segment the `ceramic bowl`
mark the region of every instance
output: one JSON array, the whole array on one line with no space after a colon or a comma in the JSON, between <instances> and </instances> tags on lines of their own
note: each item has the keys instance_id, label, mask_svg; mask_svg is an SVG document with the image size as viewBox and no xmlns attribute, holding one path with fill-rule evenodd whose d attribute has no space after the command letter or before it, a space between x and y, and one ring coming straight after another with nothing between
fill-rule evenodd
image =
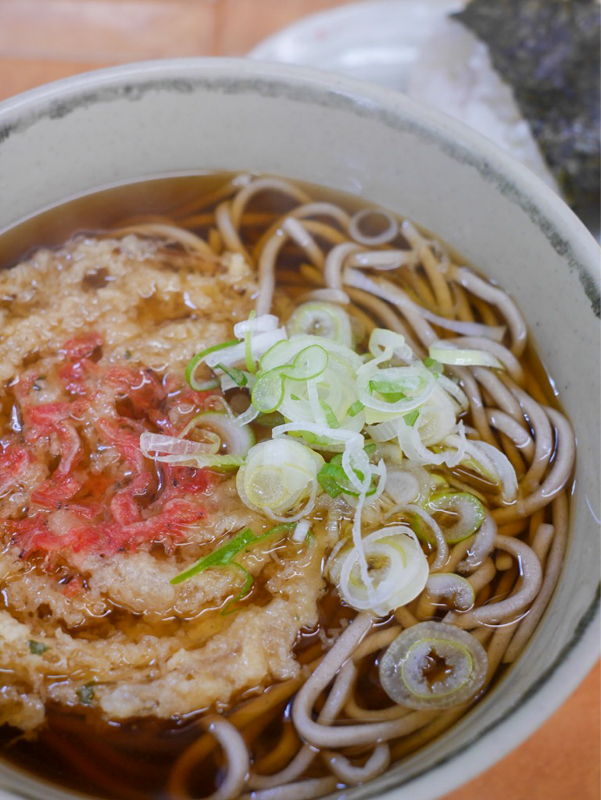
<instances>
[{"instance_id":1,"label":"ceramic bowl","mask_svg":"<svg viewBox=\"0 0 601 800\"><path fill-rule=\"evenodd\" d=\"M185 60L136 64L78 76L15 97L0 106L0 229L68 198L121 182L214 169L273 173L354 193L401 213L433 231L516 297L528 320L544 364L550 372L577 433L579 449L570 545L560 584L533 639L510 673L453 730L371 783L344 793L348 800L373 797L401 800L429 800L445 793L491 765L536 729L566 698L598 658L599 511L599 249L593 238L567 207L534 176L487 141L458 124L395 93L338 76L286 66L234 60ZM63 798L70 796L2 764L0 782L5 797Z\"/></svg>"}]
</instances>

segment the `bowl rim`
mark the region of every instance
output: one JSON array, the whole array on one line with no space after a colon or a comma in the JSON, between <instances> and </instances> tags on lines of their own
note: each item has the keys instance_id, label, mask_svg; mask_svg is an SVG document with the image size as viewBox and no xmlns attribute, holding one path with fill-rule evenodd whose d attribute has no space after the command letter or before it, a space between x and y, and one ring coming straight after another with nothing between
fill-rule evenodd
<instances>
[{"instance_id":1,"label":"bowl rim","mask_svg":"<svg viewBox=\"0 0 601 800\"><path fill-rule=\"evenodd\" d=\"M578 270L580 281L598 318L599 276L592 267L600 260L598 243L571 210L537 177L489 140L460 123L395 91L360 80L302 66L238 58L187 58L146 61L85 72L29 90L0 102L0 148L5 140L46 118L64 117L81 106L121 99L134 87L139 91L180 91L183 84L214 89L224 84L273 96L288 96L291 91L306 102L336 98L355 113L377 117L386 124L408 128L437 142L451 157L475 168L529 215L555 249ZM600 656L600 595L598 587L595 598L582 616L570 641L513 706L487 726L476 740L469 741L461 751L454 751L404 781L399 775L378 796L384 800L431 800L460 786L501 759L534 732L559 707L585 677ZM371 797L368 785L346 793L350 797ZM15 767L13 774L28 778L28 773ZM65 790L63 797L84 797ZM477 757L465 759L468 750Z\"/></svg>"}]
</instances>

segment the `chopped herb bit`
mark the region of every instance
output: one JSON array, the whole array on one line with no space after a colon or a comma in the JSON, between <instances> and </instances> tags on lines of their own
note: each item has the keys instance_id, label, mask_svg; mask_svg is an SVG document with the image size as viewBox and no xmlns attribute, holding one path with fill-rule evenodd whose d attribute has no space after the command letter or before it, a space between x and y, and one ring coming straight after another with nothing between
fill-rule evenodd
<instances>
[{"instance_id":1,"label":"chopped herb bit","mask_svg":"<svg viewBox=\"0 0 601 800\"><path fill-rule=\"evenodd\" d=\"M348 416L354 417L364 409L364 405L361 401L357 401L351 405L347 411Z\"/></svg>"},{"instance_id":2,"label":"chopped herb bit","mask_svg":"<svg viewBox=\"0 0 601 800\"><path fill-rule=\"evenodd\" d=\"M332 497L336 498L342 493L352 496L357 497L359 494L349 479L346 472L342 466L342 455L338 454L333 457L329 463L324 464L317 476L317 480L324 491ZM354 470L356 476L362 481L364 477L360 470ZM367 495L373 494L375 490L373 478L371 485Z\"/></svg>"},{"instance_id":3,"label":"chopped herb bit","mask_svg":"<svg viewBox=\"0 0 601 800\"><path fill-rule=\"evenodd\" d=\"M254 580L253 576L243 567L235 562L232 562L231 566L238 568L246 577L244 585L241 591L227 603L221 613L224 616L235 612L240 609L235 607L237 603L244 599L249 593L253 584Z\"/></svg>"},{"instance_id":4,"label":"chopped herb bit","mask_svg":"<svg viewBox=\"0 0 601 800\"><path fill-rule=\"evenodd\" d=\"M132 354L130 350L128 349L127 349L124 354L125 359L129 359L128 360L132 358Z\"/></svg>"},{"instance_id":5,"label":"chopped herb bit","mask_svg":"<svg viewBox=\"0 0 601 800\"><path fill-rule=\"evenodd\" d=\"M433 372L438 374L442 374L444 370L442 364L438 361L430 357L426 357L423 362L426 367Z\"/></svg>"},{"instance_id":6,"label":"chopped herb bit","mask_svg":"<svg viewBox=\"0 0 601 800\"><path fill-rule=\"evenodd\" d=\"M227 367L223 363L219 363L215 366L222 370L236 385L241 386L246 386L248 382L247 376L244 373L244 372L233 366Z\"/></svg>"},{"instance_id":7,"label":"chopped herb bit","mask_svg":"<svg viewBox=\"0 0 601 800\"><path fill-rule=\"evenodd\" d=\"M200 382L196 381L195 376L195 372L198 365L211 353L230 347L234 346L239 343L239 339L234 339L210 347L200 352L190 360L185 370L185 379L193 390L198 391L204 391L208 389L216 388L220 385L217 379Z\"/></svg>"},{"instance_id":8,"label":"chopped herb bit","mask_svg":"<svg viewBox=\"0 0 601 800\"><path fill-rule=\"evenodd\" d=\"M331 406L324 401L320 399L320 404L325 414L326 422L329 428L335 429L340 427L338 420Z\"/></svg>"},{"instance_id":9,"label":"chopped herb bit","mask_svg":"<svg viewBox=\"0 0 601 800\"><path fill-rule=\"evenodd\" d=\"M234 557L252 545L276 534L289 530L294 527L294 523L286 523L276 526L260 536L256 536L249 527L240 531L228 542L201 559L184 571L175 576L170 582L175 585L210 568L229 566L233 566L239 569L244 569L238 564L233 561Z\"/></svg>"},{"instance_id":10,"label":"chopped herb bit","mask_svg":"<svg viewBox=\"0 0 601 800\"><path fill-rule=\"evenodd\" d=\"M405 422L408 426L413 426L417 420L419 416L419 409L414 409L414 410L404 415L403 418Z\"/></svg>"},{"instance_id":11,"label":"chopped herb bit","mask_svg":"<svg viewBox=\"0 0 601 800\"><path fill-rule=\"evenodd\" d=\"M32 655L41 655L45 652L51 648L44 643L32 640L29 640L28 645L29 643L29 649Z\"/></svg>"},{"instance_id":12,"label":"chopped herb bit","mask_svg":"<svg viewBox=\"0 0 601 800\"><path fill-rule=\"evenodd\" d=\"M256 374L256 368L253 357L252 350L252 329L249 327L245 334L244 339L245 362L248 373ZM255 311L253 310L250 314L248 319L251 320L255 318Z\"/></svg>"},{"instance_id":13,"label":"chopped herb bit","mask_svg":"<svg viewBox=\"0 0 601 800\"><path fill-rule=\"evenodd\" d=\"M317 480L324 491L330 496L334 498L338 497L344 490L343 485L348 483L346 474L342 468L343 467L330 463L324 465L317 475Z\"/></svg>"},{"instance_id":14,"label":"chopped herb bit","mask_svg":"<svg viewBox=\"0 0 601 800\"><path fill-rule=\"evenodd\" d=\"M80 703L83 705L92 705L94 701L95 697L95 691L94 689L95 685L94 681L91 681L86 684L78 689L76 693Z\"/></svg>"},{"instance_id":15,"label":"chopped herb bit","mask_svg":"<svg viewBox=\"0 0 601 800\"><path fill-rule=\"evenodd\" d=\"M387 402L394 403L406 398L406 394L399 390L398 384L393 382L377 380L370 380L369 385L370 391L374 392L374 391L383 396Z\"/></svg>"}]
</instances>

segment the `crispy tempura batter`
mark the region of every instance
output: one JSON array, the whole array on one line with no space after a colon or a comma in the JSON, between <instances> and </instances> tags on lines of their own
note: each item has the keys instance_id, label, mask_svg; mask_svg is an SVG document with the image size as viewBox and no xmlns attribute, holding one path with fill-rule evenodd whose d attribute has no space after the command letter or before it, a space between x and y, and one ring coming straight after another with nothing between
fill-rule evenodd
<instances>
[{"instance_id":1,"label":"crispy tempura batter","mask_svg":"<svg viewBox=\"0 0 601 800\"><path fill-rule=\"evenodd\" d=\"M260 534L270 526L241 503L230 478L187 467L154 464L140 455L139 438L144 429L176 436L197 413L220 406L216 392L191 392L182 379L185 365L197 350L231 337L232 324L248 316L257 284L240 257L211 261L199 254L129 235L121 240L82 239L56 252L39 251L27 262L0 274L3 315L0 343L0 377L6 385L0 427L0 583L3 589L0 616L0 720L28 730L44 720L44 704L50 700L65 704L94 703L112 720L141 715L169 717L230 700L241 691L297 674L298 666L291 653L299 628L316 624L316 601L322 590L319 553L286 544L286 559L266 550L249 557L246 567L256 577L256 603L226 616L220 611L241 589L241 572L227 569L209 570L175 587L168 582L185 566L246 525Z\"/></svg>"}]
</instances>

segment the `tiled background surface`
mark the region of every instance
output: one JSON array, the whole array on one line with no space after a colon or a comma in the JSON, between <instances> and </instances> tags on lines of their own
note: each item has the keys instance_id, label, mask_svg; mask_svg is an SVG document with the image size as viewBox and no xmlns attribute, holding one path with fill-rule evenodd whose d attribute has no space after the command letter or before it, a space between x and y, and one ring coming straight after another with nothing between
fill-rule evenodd
<instances>
[{"instance_id":1,"label":"tiled background surface","mask_svg":"<svg viewBox=\"0 0 601 800\"><path fill-rule=\"evenodd\" d=\"M242 55L266 36L304 15L342 4L343 0L0 0L0 100L43 83L88 70L129 61L175 56ZM551 719L525 743L491 769L462 788L446 796L445 800L594 800L600 799L600 673L598 665L577 691Z\"/></svg>"}]
</instances>

